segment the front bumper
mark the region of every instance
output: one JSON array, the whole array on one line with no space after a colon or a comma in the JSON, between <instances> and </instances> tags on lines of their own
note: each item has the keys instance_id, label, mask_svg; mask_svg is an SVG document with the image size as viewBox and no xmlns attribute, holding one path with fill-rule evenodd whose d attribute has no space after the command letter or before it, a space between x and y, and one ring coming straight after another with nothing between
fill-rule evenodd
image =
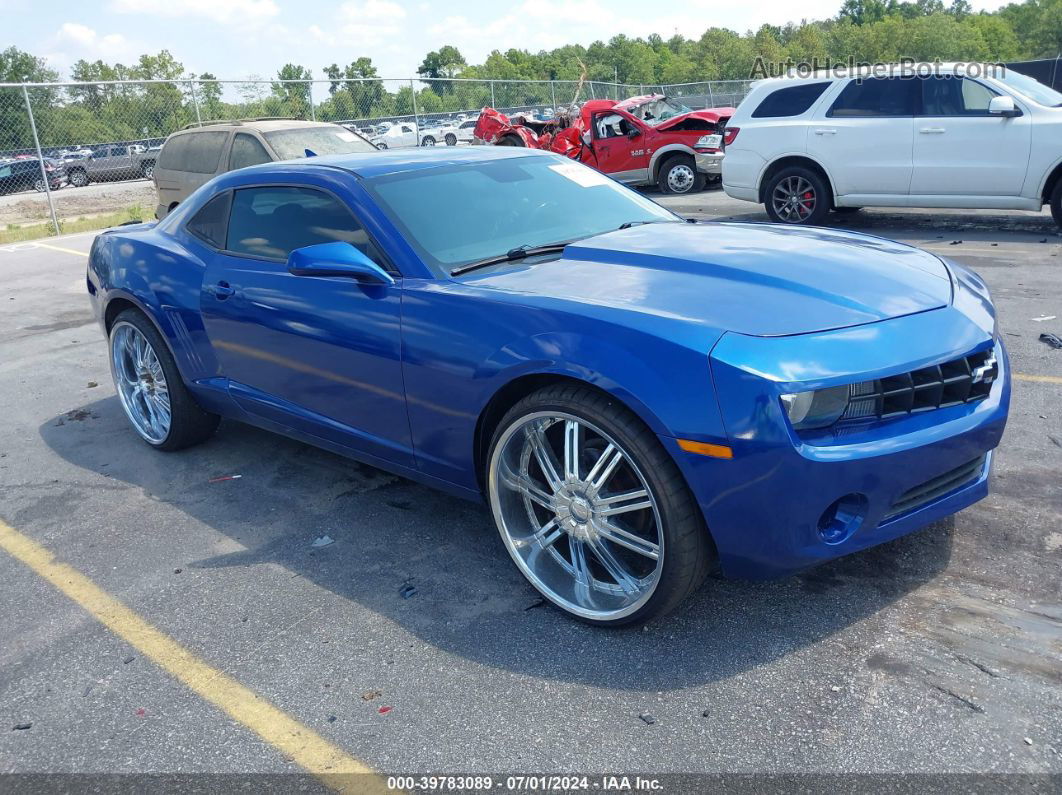
<instances>
[{"instance_id":1,"label":"front bumper","mask_svg":"<svg viewBox=\"0 0 1062 795\"><path fill-rule=\"evenodd\" d=\"M695 164L698 171L705 174L712 175L720 175L722 172L722 165L724 157L723 152L704 153L700 152L695 152Z\"/></svg>"},{"instance_id":2,"label":"front bumper","mask_svg":"<svg viewBox=\"0 0 1062 795\"><path fill-rule=\"evenodd\" d=\"M759 338L725 335L712 354L712 372L734 458L723 460L682 452L673 439L663 439L684 473L702 509L726 575L754 579L783 575L894 539L965 508L987 495L993 449L998 445L1006 423L1010 393L1009 362L1003 345L951 307L867 326L795 337ZM809 441L791 430L777 395L793 388L768 370L767 361L781 362L783 368L802 358L815 368L815 355L830 362L833 342L855 343L848 362L810 388L879 377L912 364L913 368L994 346L1000 370L988 397L978 402L942 408L847 429L842 433L820 435ZM859 508L841 535L827 533L831 507L840 500ZM894 362L899 343L908 354L898 368Z\"/></svg>"}]
</instances>

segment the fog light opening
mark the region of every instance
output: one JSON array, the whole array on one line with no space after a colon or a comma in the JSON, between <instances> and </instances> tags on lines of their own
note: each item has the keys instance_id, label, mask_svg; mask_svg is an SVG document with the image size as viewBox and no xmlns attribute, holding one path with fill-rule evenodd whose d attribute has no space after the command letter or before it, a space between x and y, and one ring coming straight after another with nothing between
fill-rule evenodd
<instances>
[{"instance_id":1,"label":"fog light opening","mask_svg":"<svg viewBox=\"0 0 1062 795\"><path fill-rule=\"evenodd\" d=\"M864 494L852 493L839 498L824 511L818 522L818 531L823 541L828 544L838 544L848 539L859 527L865 517L868 501Z\"/></svg>"}]
</instances>

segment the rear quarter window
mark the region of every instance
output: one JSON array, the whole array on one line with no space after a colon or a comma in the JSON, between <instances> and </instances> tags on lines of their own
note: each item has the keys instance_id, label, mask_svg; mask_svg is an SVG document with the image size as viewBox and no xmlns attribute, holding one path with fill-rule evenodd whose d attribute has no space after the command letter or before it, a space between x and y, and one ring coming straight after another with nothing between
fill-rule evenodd
<instances>
[{"instance_id":1,"label":"rear quarter window","mask_svg":"<svg viewBox=\"0 0 1062 795\"><path fill-rule=\"evenodd\" d=\"M809 109L822 94L830 82L818 82L786 87L777 89L764 98L751 115L755 118L767 118L790 117L801 115Z\"/></svg>"},{"instance_id":2,"label":"rear quarter window","mask_svg":"<svg viewBox=\"0 0 1062 795\"><path fill-rule=\"evenodd\" d=\"M223 147L229 133L222 131L203 131L176 135L169 139L163 147L159 162L159 168L178 171L198 173L214 173L217 169Z\"/></svg>"}]
</instances>

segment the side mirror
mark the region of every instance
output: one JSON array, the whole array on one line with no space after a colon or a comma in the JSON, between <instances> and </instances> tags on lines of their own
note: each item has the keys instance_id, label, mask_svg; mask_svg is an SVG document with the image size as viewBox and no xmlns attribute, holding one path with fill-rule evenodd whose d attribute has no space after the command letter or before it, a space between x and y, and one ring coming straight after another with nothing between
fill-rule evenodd
<instances>
[{"instance_id":1,"label":"side mirror","mask_svg":"<svg viewBox=\"0 0 1062 795\"><path fill-rule=\"evenodd\" d=\"M1009 117L1021 116L1021 110L1017 108L1012 97L1004 95L992 97L989 104L988 111L990 115Z\"/></svg>"},{"instance_id":2,"label":"side mirror","mask_svg":"<svg viewBox=\"0 0 1062 795\"><path fill-rule=\"evenodd\" d=\"M396 281L393 277L352 244L341 242L332 242L307 246L293 250L289 255L287 265L289 272L299 276L347 277L369 284L393 285Z\"/></svg>"}]
</instances>

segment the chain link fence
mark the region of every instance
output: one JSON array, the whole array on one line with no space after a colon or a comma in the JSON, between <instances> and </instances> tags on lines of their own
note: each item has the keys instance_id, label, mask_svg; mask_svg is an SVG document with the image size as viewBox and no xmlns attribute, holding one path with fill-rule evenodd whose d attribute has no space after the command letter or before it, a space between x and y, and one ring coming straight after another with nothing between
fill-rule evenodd
<instances>
[{"instance_id":1,"label":"chain link fence","mask_svg":"<svg viewBox=\"0 0 1062 795\"><path fill-rule=\"evenodd\" d=\"M621 100L636 95L664 93L695 109L738 104L747 92L751 81L720 81L673 85L559 81L526 81L406 78L380 79L202 81L194 80L0 85L0 244L55 234L82 231L153 217L156 200L151 174L165 137L182 128L226 120L272 118L289 118L339 123L382 145L389 147L471 143L471 126L484 106L492 106L507 114L522 113L546 118L587 99Z\"/></svg>"}]
</instances>

